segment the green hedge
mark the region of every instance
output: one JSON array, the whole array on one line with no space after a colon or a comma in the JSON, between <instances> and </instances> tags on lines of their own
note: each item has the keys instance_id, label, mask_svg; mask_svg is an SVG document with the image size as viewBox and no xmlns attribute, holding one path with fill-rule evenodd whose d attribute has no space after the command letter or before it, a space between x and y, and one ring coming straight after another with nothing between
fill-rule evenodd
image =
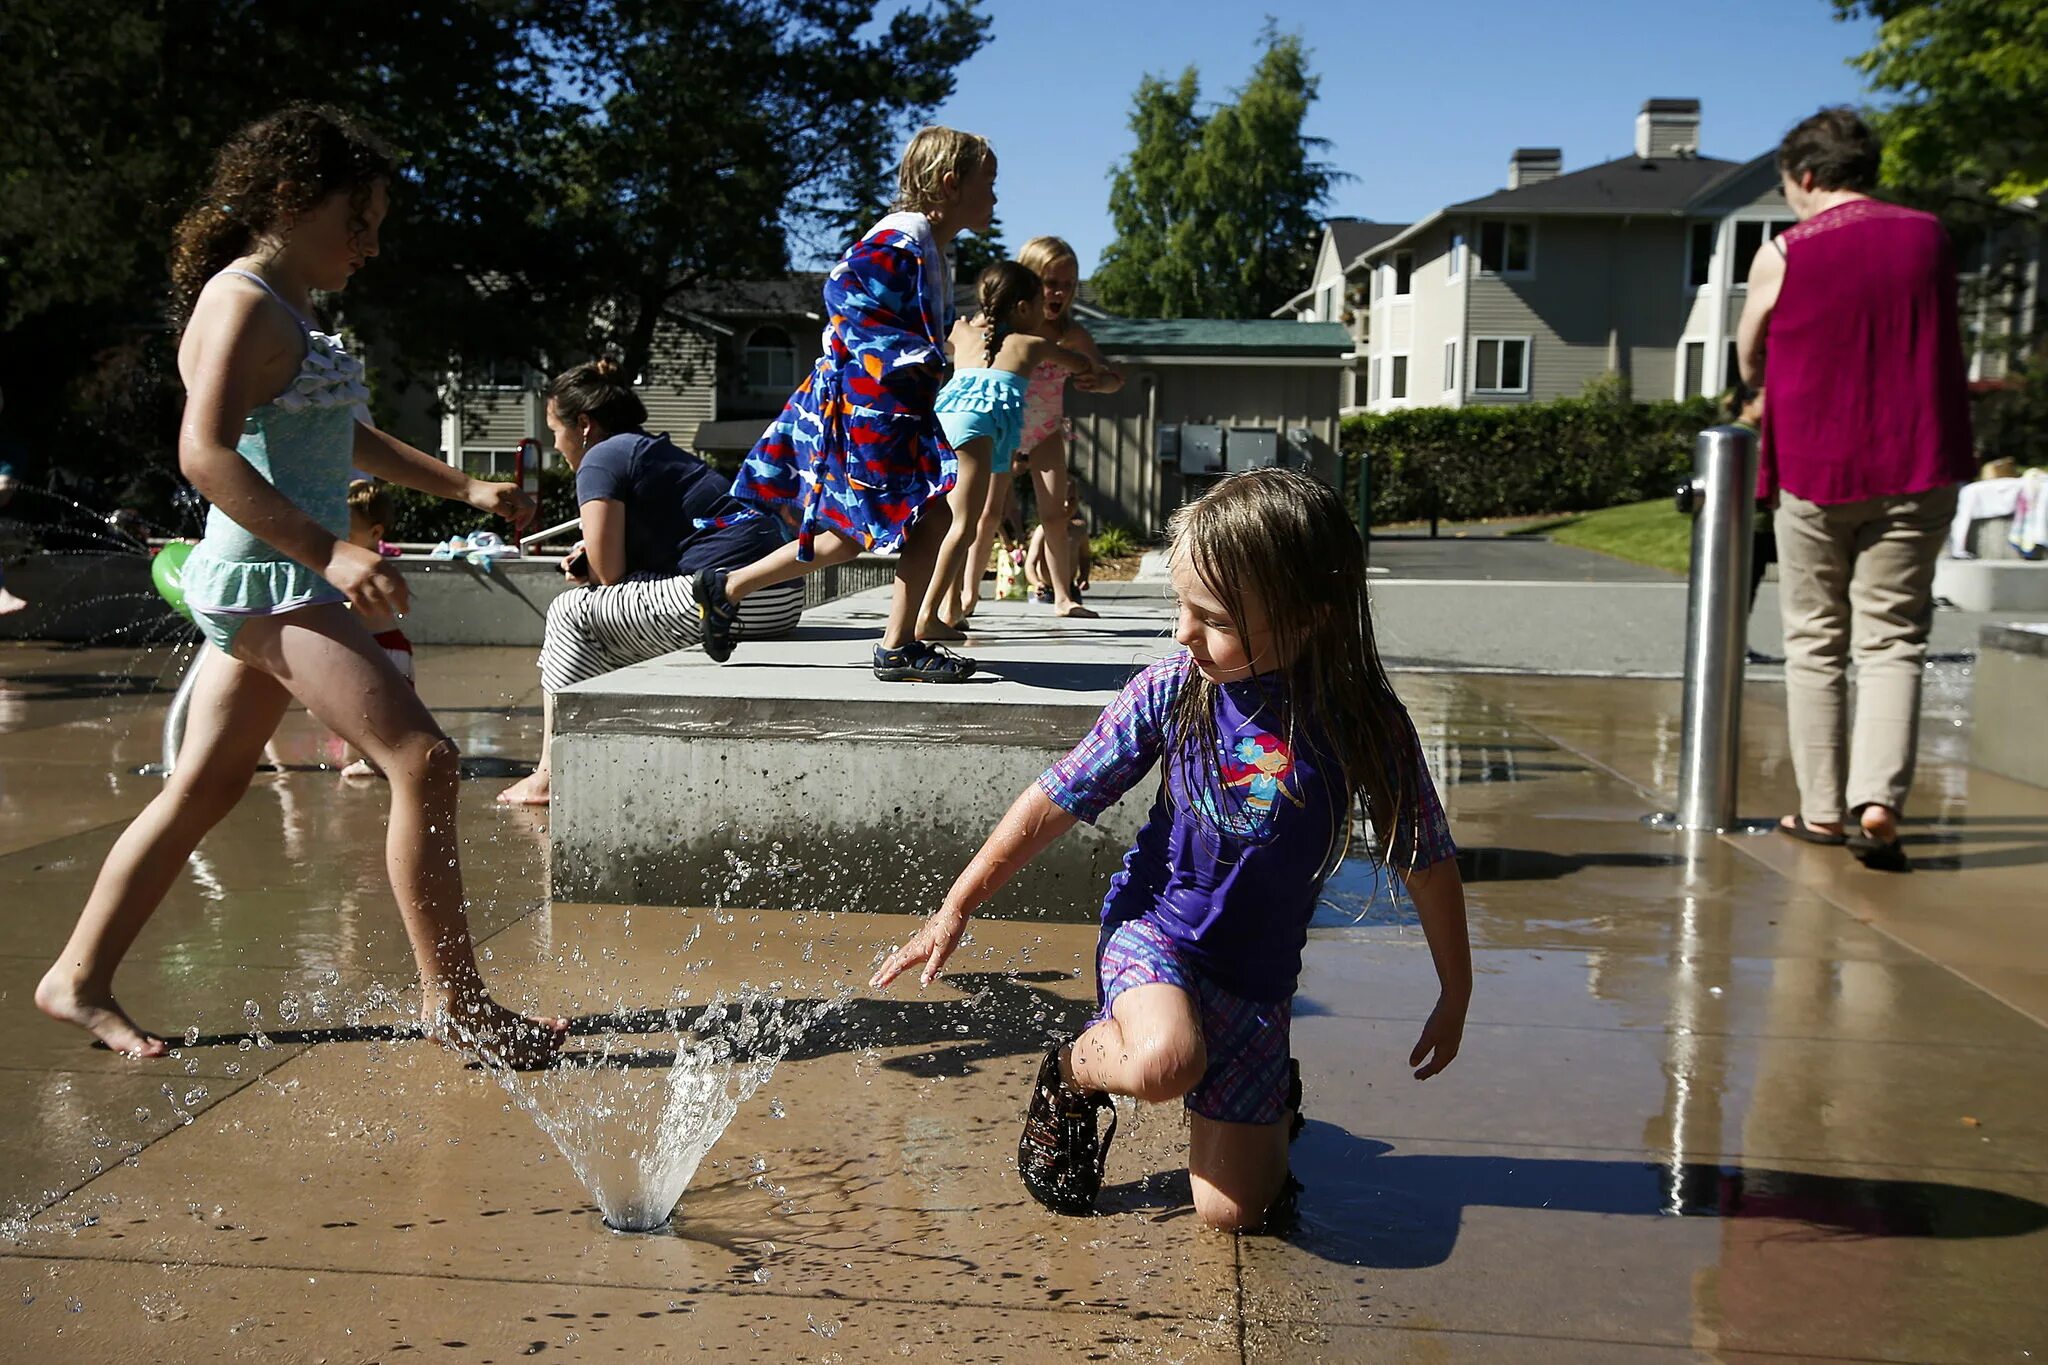
<instances>
[{"instance_id":1,"label":"green hedge","mask_svg":"<svg viewBox=\"0 0 2048 1365\"><path fill-rule=\"evenodd\" d=\"M395 526L386 529L385 536L390 541L435 543L459 533L466 534L481 529L490 529L509 537L510 523L475 510L465 504L394 486L390 491L398 506ZM530 529L537 530L563 522L577 514L573 473L564 467L549 467L540 471L540 514Z\"/></svg>"},{"instance_id":2,"label":"green hedge","mask_svg":"<svg viewBox=\"0 0 2048 1365\"><path fill-rule=\"evenodd\" d=\"M1346 418L1341 437L1347 495L1356 506L1358 467L1362 459L1370 477L1371 522L1378 524L1426 519L1432 515L1458 520L1589 510L1664 496L1690 471L1696 433L1718 420L1709 399L1632 403L1590 398L1496 407L1427 408Z\"/></svg>"}]
</instances>

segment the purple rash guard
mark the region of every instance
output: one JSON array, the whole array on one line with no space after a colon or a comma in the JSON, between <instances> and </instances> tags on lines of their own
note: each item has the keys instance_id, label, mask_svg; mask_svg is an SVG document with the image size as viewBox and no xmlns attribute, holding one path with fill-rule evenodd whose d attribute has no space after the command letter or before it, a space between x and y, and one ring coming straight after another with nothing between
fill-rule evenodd
<instances>
[{"instance_id":1,"label":"purple rash guard","mask_svg":"<svg viewBox=\"0 0 2048 1365\"><path fill-rule=\"evenodd\" d=\"M1340 776L1314 736L1296 735L1292 753L1267 680L1254 678L1220 687L1217 720L1220 784L1189 792L1180 761L1171 762L1146 823L1110 885L1101 910L1106 926L1144 916L1176 942L1218 986L1247 999L1274 1003L1292 997L1328 854L1347 806ZM1089 824L1141 780L1166 751L1168 719L1181 689L1196 671L1190 654L1179 651L1144 670L1121 691L1080 744L1039 778L1039 787L1053 803ZM1407 745L1389 758L1397 791L1405 786L1413 804L1394 824L1386 854L1391 865L1427 867L1456 855L1448 824L1406 711L1390 698Z\"/></svg>"}]
</instances>

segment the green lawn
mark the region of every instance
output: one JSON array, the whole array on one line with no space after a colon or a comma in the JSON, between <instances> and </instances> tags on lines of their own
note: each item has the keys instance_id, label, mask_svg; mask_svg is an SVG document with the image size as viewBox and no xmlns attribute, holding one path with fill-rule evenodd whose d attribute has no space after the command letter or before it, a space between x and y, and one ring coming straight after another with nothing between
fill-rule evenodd
<instances>
[{"instance_id":1,"label":"green lawn","mask_svg":"<svg viewBox=\"0 0 2048 1365\"><path fill-rule=\"evenodd\" d=\"M1669 497L1565 517L1516 530L1513 535L1542 535L1557 543L1579 547L1683 575L1689 570L1691 520L1678 513Z\"/></svg>"}]
</instances>

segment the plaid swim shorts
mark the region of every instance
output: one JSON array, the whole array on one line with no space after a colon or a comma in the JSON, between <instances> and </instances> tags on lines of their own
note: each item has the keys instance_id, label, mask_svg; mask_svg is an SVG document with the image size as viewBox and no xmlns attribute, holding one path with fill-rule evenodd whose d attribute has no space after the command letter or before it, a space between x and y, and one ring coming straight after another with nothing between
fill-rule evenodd
<instances>
[{"instance_id":1,"label":"plaid swim shorts","mask_svg":"<svg viewBox=\"0 0 2048 1365\"><path fill-rule=\"evenodd\" d=\"M1209 1062L1202 1080L1183 1100L1189 1110L1216 1121L1253 1124L1274 1123L1285 1117L1289 1082L1291 1000L1272 1003L1251 1001L1228 992L1207 979L1166 933L1144 918L1104 926L1098 950L1099 1020L1108 1018L1117 997L1124 991L1143 984L1173 984L1195 1000Z\"/></svg>"}]
</instances>

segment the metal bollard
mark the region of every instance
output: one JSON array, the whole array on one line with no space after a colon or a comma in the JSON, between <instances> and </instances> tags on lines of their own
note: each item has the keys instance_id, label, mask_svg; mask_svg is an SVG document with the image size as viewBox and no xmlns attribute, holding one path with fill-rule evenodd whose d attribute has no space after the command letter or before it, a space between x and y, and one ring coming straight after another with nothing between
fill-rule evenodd
<instances>
[{"instance_id":1,"label":"metal bollard","mask_svg":"<svg viewBox=\"0 0 2048 1365\"><path fill-rule=\"evenodd\" d=\"M1730 831L1742 828L1735 815L1740 748L1740 713L1746 651L1748 602L1758 457L1756 434L1748 428L1726 425L1705 429L1697 438L1694 478L1676 491L1679 511L1694 515L1687 614L1678 807L1675 814L1651 818L1653 824L1688 831Z\"/></svg>"}]
</instances>

